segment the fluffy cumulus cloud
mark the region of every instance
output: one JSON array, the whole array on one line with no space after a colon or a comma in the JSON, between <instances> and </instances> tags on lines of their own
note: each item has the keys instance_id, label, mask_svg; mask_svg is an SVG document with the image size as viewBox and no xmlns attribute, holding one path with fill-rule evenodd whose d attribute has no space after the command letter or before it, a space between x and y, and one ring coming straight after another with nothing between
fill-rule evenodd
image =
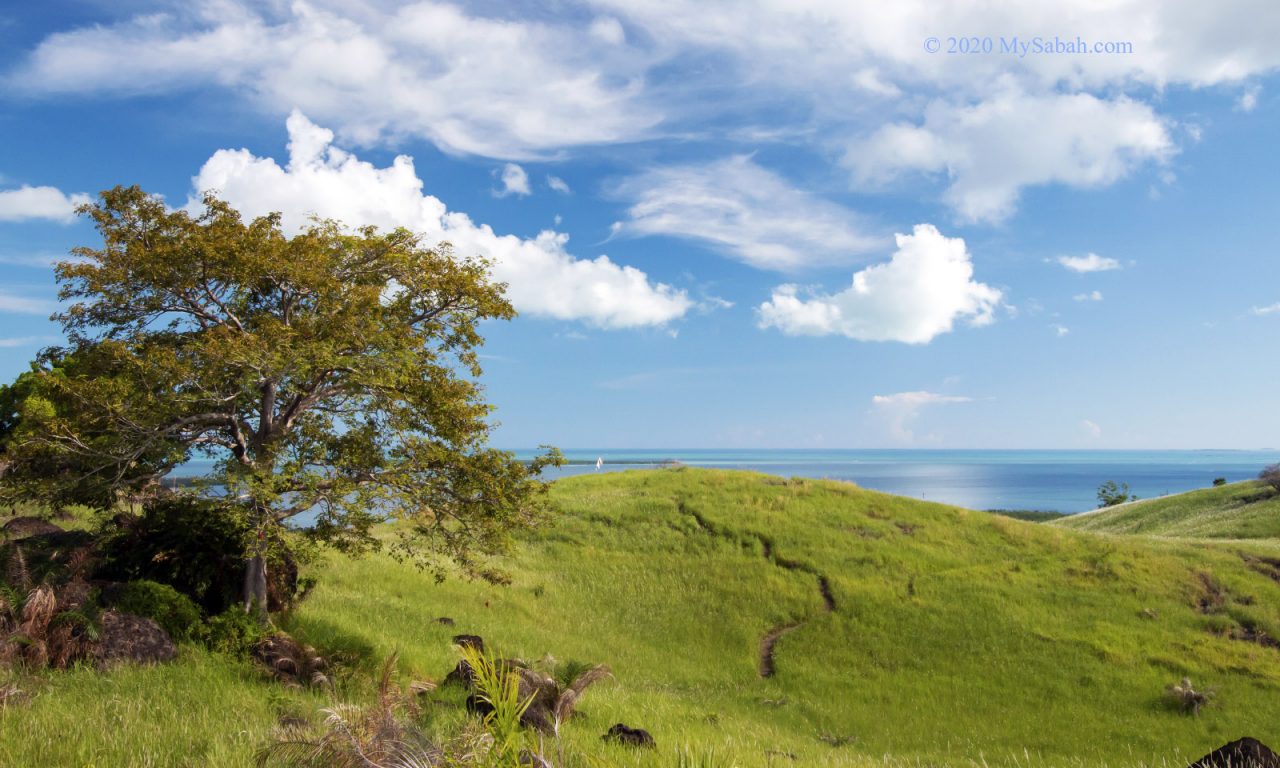
<instances>
[{"instance_id":1,"label":"fluffy cumulus cloud","mask_svg":"<svg viewBox=\"0 0 1280 768\"><path fill-rule=\"evenodd\" d=\"M1114 258L1104 257L1094 253L1089 253L1083 256L1062 256L1057 259L1057 263L1070 271L1078 273L1087 273L1117 270L1121 268L1120 262Z\"/></svg>"},{"instance_id":2,"label":"fluffy cumulus cloud","mask_svg":"<svg viewBox=\"0 0 1280 768\"><path fill-rule=\"evenodd\" d=\"M530 239L495 233L491 227L472 221L466 214L450 210L436 197L425 194L411 158L401 155L387 168L378 168L333 145L334 134L296 112L288 118L289 156L287 166L242 150L219 150L206 162L192 182L197 193L212 189L249 217L280 211L286 228L296 231L306 226L312 216L336 219L348 224L402 227L424 234L428 241L448 241L459 255L479 254L494 260L493 277L509 284L508 296L520 312L566 320L581 320L603 328L661 325L683 316L694 304L684 292L650 280L641 270L617 264L604 255L591 259L577 259L566 250L568 235L547 230Z\"/></svg>"},{"instance_id":3,"label":"fluffy cumulus cloud","mask_svg":"<svg viewBox=\"0 0 1280 768\"><path fill-rule=\"evenodd\" d=\"M1175 150L1168 128L1149 106L1124 98L1106 100L1087 94L1054 94L1035 96L1013 90L974 105L957 105L943 100L931 104L920 123L896 122L883 126L867 138L853 143L844 156L860 185L889 182L906 172L942 173L949 182L943 200L970 221L999 221L1013 212L1023 187L1058 183L1081 188L1107 185L1126 175L1138 163L1164 160Z\"/></svg>"},{"instance_id":4,"label":"fluffy cumulus cloud","mask_svg":"<svg viewBox=\"0 0 1280 768\"><path fill-rule=\"evenodd\" d=\"M835 294L804 292L796 284L781 285L773 291L771 299L758 307L758 321L761 328L776 328L789 335L841 335L861 341L894 341L920 345L952 330L959 319L974 325L990 324L1003 296L999 290L974 280L974 266L963 239L944 237L933 225L921 224L909 235L896 235L897 249L890 261L855 272L851 286Z\"/></svg>"},{"instance_id":5,"label":"fluffy cumulus cloud","mask_svg":"<svg viewBox=\"0 0 1280 768\"><path fill-rule=\"evenodd\" d=\"M89 196L84 194L66 194L54 187L46 186L28 186L24 185L16 189L0 190L0 221L12 222L34 220L47 220L63 223L71 223L75 218L75 211L78 206L89 202Z\"/></svg>"},{"instance_id":6,"label":"fluffy cumulus cloud","mask_svg":"<svg viewBox=\"0 0 1280 768\"><path fill-rule=\"evenodd\" d=\"M630 202L626 219L615 224L615 232L626 235L667 235L701 241L742 262L762 269L789 270L813 265L847 262L883 246L885 239L872 235L856 213L796 187L747 156L735 156L709 163L660 168L627 179L612 190L613 196Z\"/></svg>"},{"instance_id":7,"label":"fluffy cumulus cloud","mask_svg":"<svg viewBox=\"0 0 1280 768\"><path fill-rule=\"evenodd\" d=\"M923 410L932 406L971 402L972 398L963 396L945 395L927 391L908 391L887 395L874 395L872 401L875 413L884 420L889 437L899 444L912 444L917 440L912 426Z\"/></svg>"}]
</instances>

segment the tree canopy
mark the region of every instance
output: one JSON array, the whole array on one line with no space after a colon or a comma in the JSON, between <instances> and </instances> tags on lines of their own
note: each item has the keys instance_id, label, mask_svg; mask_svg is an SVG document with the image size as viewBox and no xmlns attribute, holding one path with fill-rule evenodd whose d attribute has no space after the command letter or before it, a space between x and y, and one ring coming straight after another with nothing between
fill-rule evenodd
<instances>
[{"instance_id":1,"label":"tree canopy","mask_svg":"<svg viewBox=\"0 0 1280 768\"><path fill-rule=\"evenodd\" d=\"M398 520L394 549L438 570L451 561L478 575L499 579L483 556L503 550L513 529L535 523L543 507L539 470L559 458L554 449L528 465L488 446L491 407L482 399L478 358L482 321L510 319L516 314L482 259L459 256L404 229L387 232L320 221L293 237L284 233L278 214L245 221L231 206L209 194L198 213L171 209L136 187L116 187L82 209L102 236L101 248L78 248L55 268L66 310L58 316L69 344L43 352L33 369L0 395L5 492L54 500L108 503L113 494L142 492L190 458L213 459L209 482L224 490L229 505L250 516L259 536L305 513L310 536L346 550L362 551L380 544L371 527L382 520Z\"/></svg>"}]
</instances>

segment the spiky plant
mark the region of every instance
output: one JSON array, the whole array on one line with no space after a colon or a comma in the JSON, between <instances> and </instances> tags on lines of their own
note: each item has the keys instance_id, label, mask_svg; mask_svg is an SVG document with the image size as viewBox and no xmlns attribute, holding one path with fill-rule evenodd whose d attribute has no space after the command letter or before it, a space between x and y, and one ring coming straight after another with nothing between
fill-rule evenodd
<instances>
[{"instance_id":1,"label":"spiky plant","mask_svg":"<svg viewBox=\"0 0 1280 768\"><path fill-rule=\"evenodd\" d=\"M393 653L384 664L375 700L371 705L361 706L345 703L336 703L322 710L325 717L317 736L309 727L290 726L279 731L274 742L260 749L256 757L257 765L308 768L423 768L440 765L444 757L410 722L417 711L413 697L403 692L393 679L398 656Z\"/></svg>"},{"instance_id":2,"label":"spiky plant","mask_svg":"<svg viewBox=\"0 0 1280 768\"><path fill-rule=\"evenodd\" d=\"M519 670L495 659L470 644L459 647L464 659L473 671L473 681L477 699L487 705L487 711L483 718L485 728L493 740L484 764L496 768L520 768L520 756L525 740L521 727L521 718L533 702L533 695L521 700Z\"/></svg>"}]
</instances>

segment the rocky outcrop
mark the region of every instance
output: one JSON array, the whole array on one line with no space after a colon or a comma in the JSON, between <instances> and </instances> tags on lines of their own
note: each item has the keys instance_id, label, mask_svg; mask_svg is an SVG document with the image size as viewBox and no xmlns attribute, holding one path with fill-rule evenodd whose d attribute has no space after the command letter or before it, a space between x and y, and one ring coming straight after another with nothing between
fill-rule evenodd
<instances>
[{"instance_id":1,"label":"rocky outcrop","mask_svg":"<svg viewBox=\"0 0 1280 768\"><path fill-rule=\"evenodd\" d=\"M1229 743L1211 752L1189 766L1189 768L1280 768L1280 757L1264 744L1251 737L1245 737Z\"/></svg>"}]
</instances>

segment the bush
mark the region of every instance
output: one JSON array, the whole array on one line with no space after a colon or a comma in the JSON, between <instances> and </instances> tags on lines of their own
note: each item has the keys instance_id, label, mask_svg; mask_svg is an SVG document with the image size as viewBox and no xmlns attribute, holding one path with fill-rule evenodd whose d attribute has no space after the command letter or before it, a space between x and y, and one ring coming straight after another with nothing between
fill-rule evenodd
<instances>
[{"instance_id":1,"label":"bush","mask_svg":"<svg viewBox=\"0 0 1280 768\"><path fill-rule=\"evenodd\" d=\"M106 533L102 547L102 562L97 575L101 578L118 581L146 580L166 584L189 597L209 615L220 613L239 601L241 579L234 577L243 572L244 544L248 534L247 526L219 505L208 501L179 497L163 497L148 501L140 517L117 521L117 528Z\"/></svg>"},{"instance_id":2,"label":"bush","mask_svg":"<svg viewBox=\"0 0 1280 768\"><path fill-rule=\"evenodd\" d=\"M1217 477L1212 481L1213 487L1218 487L1223 486L1227 484L1226 478L1222 477Z\"/></svg>"},{"instance_id":3,"label":"bush","mask_svg":"<svg viewBox=\"0 0 1280 768\"><path fill-rule=\"evenodd\" d=\"M179 496L164 496L148 500L140 517L119 516L104 535L101 564L96 574L98 578L114 581L147 580L169 585L192 599L208 615L216 615L240 604L247 543L250 539L249 526L235 510L213 500ZM268 608L272 611L283 610L295 597L298 590L297 566L292 556L281 552L282 547L269 559Z\"/></svg>"},{"instance_id":4,"label":"bush","mask_svg":"<svg viewBox=\"0 0 1280 768\"><path fill-rule=\"evenodd\" d=\"M268 630L261 624L257 617L237 606L213 617L208 620L205 635L205 641L210 650L235 656L248 656L256 645L269 634Z\"/></svg>"},{"instance_id":5,"label":"bush","mask_svg":"<svg viewBox=\"0 0 1280 768\"><path fill-rule=\"evenodd\" d=\"M200 610L190 598L167 585L147 580L140 580L124 584L112 590L107 597L109 603L120 611L153 619L176 642L201 639L204 634Z\"/></svg>"},{"instance_id":6,"label":"bush","mask_svg":"<svg viewBox=\"0 0 1280 768\"><path fill-rule=\"evenodd\" d=\"M1128 483L1118 484L1114 480L1110 480L1099 486L1097 493L1097 497L1099 504L1099 508L1104 508L1121 504L1136 498L1130 495Z\"/></svg>"},{"instance_id":7,"label":"bush","mask_svg":"<svg viewBox=\"0 0 1280 768\"><path fill-rule=\"evenodd\" d=\"M1280 493L1280 462L1266 467L1259 473L1259 479Z\"/></svg>"}]
</instances>

